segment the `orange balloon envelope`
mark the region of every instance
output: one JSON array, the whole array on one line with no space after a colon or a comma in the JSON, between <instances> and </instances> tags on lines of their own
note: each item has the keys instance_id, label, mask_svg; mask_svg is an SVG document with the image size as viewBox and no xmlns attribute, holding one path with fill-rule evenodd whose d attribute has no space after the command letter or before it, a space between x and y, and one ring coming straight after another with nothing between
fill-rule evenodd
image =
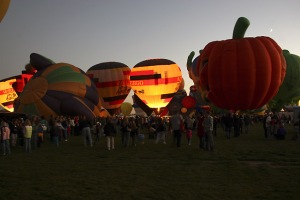
<instances>
[{"instance_id":1,"label":"orange balloon envelope","mask_svg":"<svg viewBox=\"0 0 300 200\"><path fill-rule=\"evenodd\" d=\"M198 65L200 81L199 84L201 92L214 104L220 108L231 110L253 110L261 107L270 101L276 94L285 77L286 67L286 63L280 46L271 38L262 36L253 38L253 37L244 38L244 35L250 22L245 18L241 17L237 21L233 34L233 39L211 42L205 46L199 57L197 65Z\"/></svg>"}]
</instances>

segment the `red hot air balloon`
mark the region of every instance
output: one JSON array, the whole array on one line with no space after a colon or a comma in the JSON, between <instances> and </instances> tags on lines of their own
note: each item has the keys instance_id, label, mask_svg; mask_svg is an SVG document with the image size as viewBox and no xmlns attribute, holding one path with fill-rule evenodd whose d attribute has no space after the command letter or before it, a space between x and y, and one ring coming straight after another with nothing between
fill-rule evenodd
<instances>
[{"instance_id":1,"label":"red hot air balloon","mask_svg":"<svg viewBox=\"0 0 300 200\"><path fill-rule=\"evenodd\" d=\"M194 97L190 96L187 96L182 99L182 103L183 107L188 108L186 109L194 108L196 105L196 99Z\"/></svg>"}]
</instances>

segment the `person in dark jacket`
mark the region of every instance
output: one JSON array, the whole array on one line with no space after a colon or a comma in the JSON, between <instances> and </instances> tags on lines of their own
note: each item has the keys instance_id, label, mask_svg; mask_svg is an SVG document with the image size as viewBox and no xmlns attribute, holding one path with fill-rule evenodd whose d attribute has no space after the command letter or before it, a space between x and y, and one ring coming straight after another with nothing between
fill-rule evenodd
<instances>
[{"instance_id":1,"label":"person in dark jacket","mask_svg":"<svg viewBox=\"0 0 300 200\"><path fill-rule=\"evenodd\" d=\"M227 113L224 119L225 130L227 139L230 139L233 125L234 123L233 117L231 113Z\"/></svg>"},{"instance_id":2,"label":"person in dark jacket","mask_svg":"<svg viewBox=\"0 0 300 200\"><path fill-rule=\"evenodd\" d=\"M112 119L113 118L109 117L108 116L107 121L104 127L104 133L106 138L107 144L107 150L113 150L115 148L114 145L114 139L116 135L116 130L114 124L112 123Z\"/></svg>"},{"instance_id":3,"label":"person in dark jacket","mask_svg":"<svg viewBox=\"0 0 300 200\"><path fill-rule=\"evenodd\" d=\"M86 116L82 116L82 117L79 122L79 126L82 132L84 146L90 145L90 147L93 147L93 144L91 132L91 122Z\"/></svg>"}]
</instances>

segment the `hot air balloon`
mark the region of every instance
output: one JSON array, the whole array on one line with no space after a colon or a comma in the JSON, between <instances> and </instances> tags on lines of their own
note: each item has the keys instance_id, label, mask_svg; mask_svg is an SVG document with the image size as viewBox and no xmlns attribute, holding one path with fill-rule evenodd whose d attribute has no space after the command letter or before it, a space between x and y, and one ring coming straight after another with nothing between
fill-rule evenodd
<instances>
[{"instance_id":1,"label":"hot air balloon","mask_svg":"<svg viewBox=\"0 0 300 200\"><path fill-rule=\"evenodd\" d=\"M36 72L32 71L24 71L23 69L22 74L3 79L0 82L0 103L2 107L6 110L10 112L14 112L14 101L23 90L26 84L34 74Z\"/></svg>"},{"instance_id":2,"label":"hot air balloon","mask_svg":"<svg viewBox=\"0 0 300 200\"><path fill-rule=\"evenodd\" d=\"M133 108L131 103L128 102L124 102L122 103L120 109L121 107L121 113L125 116L129 116L130 115Z\"/></svg>"},{"instance_id":3,"label":"hot air balloon","mask_svg":"<svg viewBox=\"0 0 300 200\"><path fill-rule=\"evenodd\" d=\"M183 90L185 86L185 82L183 78L182 77L182 81L181 82L178 90Z\"/></svg>"},{"instance_id":4,"label":"hot air balloon","mask_svg":"<svg viewBox=\"0 0 300 200\"><path fill-rule=\"evenodd\" d=\"M10 0L0 0L0 22L1 22L5 15L8 9L10 2Z\"/></svg>"},{"instance_id":5,"label":"hot air balloon","mask_svg":"<svg viewBox=\"0 0 300 200\"><path fill-rule=\"evenodd\" d=\"M16 92L13 88L12 86L16 81L16 79L9 79L9 80L2 82L0 82L0 105L7 110L11 112L15 111L14 110L14 101L18 96Z\"/></svg>"},{"instance_id":6,"label":"hot air balloon","mask_svg":"<svg viewBox=\"0 0 300 200\"><path fill-rule=\"evenodd\" d=\"M173 97L178 90L180 86L182 80L182 76L181 71L178 65L172 61L165 59L149 59L141 62L135 65L132 69L130 73L130 85L134 92L148 107L153 108L159 108L166 107Z\"/></svg>"},{"instance_id":7,"label":"hot air balloon","mask_svg":"<svg viewBox=\"0 0 300 200\"><path fill-rule=\"evenodd\" d=\"M253 38L244 38L245 32L250 23L246 18L242 17L238 19L233 32L233 39L218 41L214 41L207 44L201 53L198 62L199 75L200 79L199 85L203 94L214 104L220 108L231 110L250 110L260 108L272 99L276 94L285 77L286 63L281 49L277 43L271 38L262 36Z\"/></svg>"},{"instance_id":8,"label":"hot air balloon","mask_svg":"<svg viewBox=\"0 0 300 200\"><path fill-rule=\"evenodd\" d=\"M94 82L97 88L100 98L102 106L112 115L117 114L121 105L124 101L128 95L131 89L129 81L130 68L126 65L122 63L118 62L104 62L93 66L87 70L87 74Z\"/></svg>"},{"instance_id":9,"label":"hot air balloon","mask_svg":"<svg viewBox=\"0 0 300 200\"><path fill-rule=\"evenodd\" d=\"M100 112L101 106L98 94L95 85L87 75L79 68L67 63L58 63L56 64L52 61L36 53L32 53L30 56L30 62L37 71L35 75L31 78L20 95L15 104L15 108L17 112L35 115L42 115L46 117L61 115L85 115L87 118L92 119L97 116L100 116Z\"/></svg>"},{"instance_id":10,"label":"hot air balloon","mask_svg":"<svg viewBox=\"0 0 300 200\"><path fill-rule=\"evenodd\" d=\"M183 106L184 107L188 109L193 108L196 106L196 99L194 97L190 96L187 96L183 98L181 102Z\"/></svg>"},{"instance_id":11,"label":"hot air balloon","mask_svg":"<svg viewBox=\"0 0 300 200\"><path fill-rule=\"evenodd\" d=\"M280 111L283 107L285 105L290 103L293 98L300 97L300 58L298 55L292 54L287 50L283 50L283 54L285 58L287 65L286 71L286 75L282 84L279 89L278 93L276 95L272 100L274 104L272 110L275 111Z\"/></svg>"}]
</instances>

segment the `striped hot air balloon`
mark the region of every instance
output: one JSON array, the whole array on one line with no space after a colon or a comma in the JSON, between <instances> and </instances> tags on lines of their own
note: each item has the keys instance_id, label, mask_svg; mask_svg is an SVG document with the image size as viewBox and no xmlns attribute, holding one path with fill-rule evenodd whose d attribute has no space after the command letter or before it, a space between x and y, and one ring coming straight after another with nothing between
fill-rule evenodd
<instances>
[{"instance_id":1,"label":"striped hot air balloon","mask_svg":"<svg viewBox=\"0 0 300 200\"><path fill-rule=\"evenodd\" d=\"M15 111L14 110L14 105L13 107L14 101L18 96L16 92L13 88L12 86L16 81L16 79L9 79L9 80L2 82L0 82L0 106L1 106L7 110L11 112Z\"/></svg>"},{"instance_id":2,"label":"striped hot air balloon","mask_svg":"<svg viewBox=\"0 0 300 200\"><path fill-rule=\"evenodd\" d=\"M130 68L126 65L122 63L118 62L104 62L93 66L86 71L87 75L92 79L96 86L102 105L111 115L116 114L120 111L120 107L128 95L131 89L129 81Z\"/></svg>"},{"instance_id":3,"label":"striped hot air balloon","mask_svg":"<svg viewBox=\"0 0 300 200\"><path fill-rule=\"evenodd\" d=\"M173 97L178 90L182 81L182 74L180 68L177 64L170 60L166 59L149 59L141 62L135 65L132 69L130 75L130 85L134 92L145 104L151 108L159 108L166 107Z\"/></svg>"},{"instance_id":4,"label":"striped hot air balloon","mask_svg":"<svg viewBox=\"0 0 300 200\"><path fill-rule=\"evenodd\" d=\"M61 115L84 115L90 119L100 115L101 104L99 98L95 85L87 75L79 68L67 63L59 63L55 64L38 54L31 54L30 58L31 58L30 62L37 70L37 72L26 85L23 91L20 95L15 104L16 111L28 114L42 115L46 117Z\"/></svg>"}]
</instances>

